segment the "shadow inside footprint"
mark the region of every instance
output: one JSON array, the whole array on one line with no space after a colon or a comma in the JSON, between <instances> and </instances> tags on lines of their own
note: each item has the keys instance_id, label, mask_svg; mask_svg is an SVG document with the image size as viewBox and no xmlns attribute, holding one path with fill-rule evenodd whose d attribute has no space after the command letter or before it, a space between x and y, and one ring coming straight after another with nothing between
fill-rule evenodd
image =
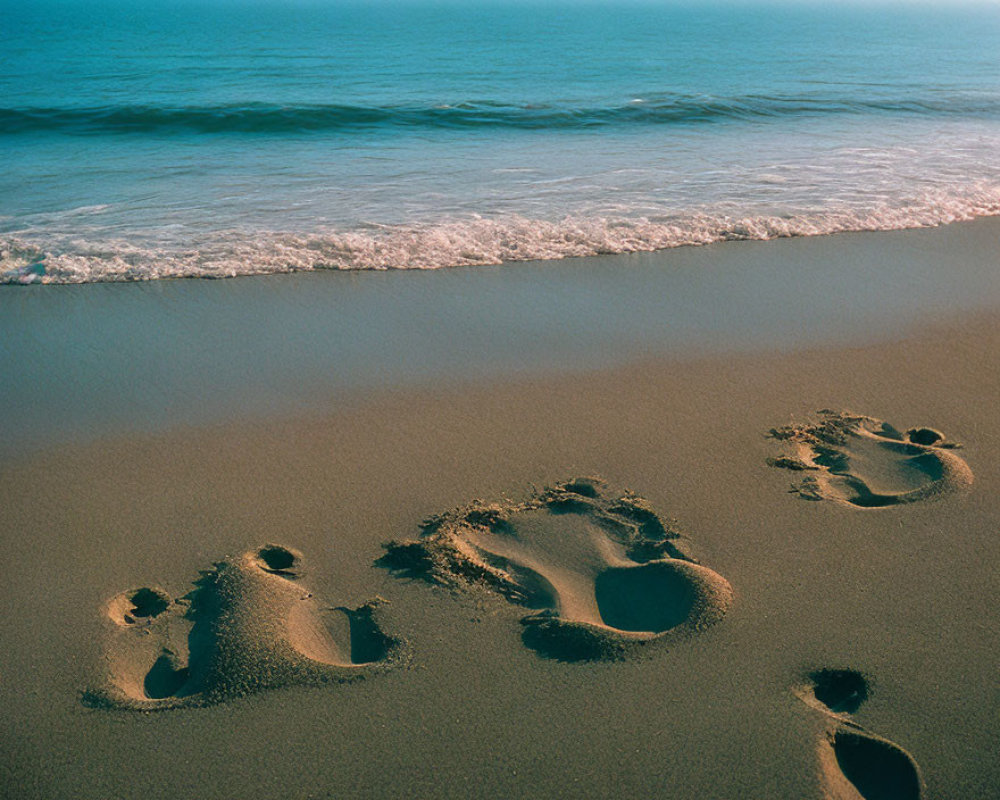
<instances>
[{"instance_id":1,"label":"shadow inside footprint","mask_svg":"<svg viewBox=\"0 0 1000 800\"><path fill-rule=\"evenodd\" d=\"M805 500L827 499L860 508L873 509L933 499L970 487L973 477L965 461L952 451L960 445L948 442L940 432L930 428L911 428L904 434L888 423L866 416L824 410L815 422L772 429L769 436L784 443L787 452L769 460L770 465L804 473L800 483L792 488Z\"/></svg>"},{"instance_id":2,"label":"shadow inside footprint","mask_svg":"<svg viewBox=\"0 0 1000 800\"><path fill-rule=\"evenodd\" d=\"M476 503L428 520L418 541L390 542L378 564L406 577L419 578L456 588L479 586L537 613L522 618L524 644L543 656L566 661L617 659L640 644L701 629L721 619L733 598L728 582L716 573L694 562L680 549L680 536L638 496L608 494L600 480L583 477L545 489L523 502Z\"/></svg>"},{"instance_id":3,"label":"shadow inside footprint","mask_svg":"<svg viewBox=\"0 0 1000 800\"><path fill-rule=\"evenodd\" d=\"M107 613L109 618L117 624L125 626L149 624L166 611L171 606L171 600L167 593L159 589L145 587L123 592L110 599L107 605Z\"/></svg>"},{"instance_id":4,"label":"shadow inside footprint","mask_svg":"<svg viewBox=\"0 0 1000 800\"><path fill-rule=\"evenodd\" d=\"M834 800L918 800L922 797L922 782L918 766L910 754L893 742L871 733L848 716L859 708L869 696L869 683L861 673L847 669L821 669L810 673L806 684L796 689L796 694L808 705L825 714L829 722L826 733L819 744L819 760L827 783L826 796Z\"/></svg>"},{"instance_id":5,"label":"shadow inside footprint","mask_svg":"<svg viewBox=\"0 0 1000 800\"><path fill-rule=\"evenodd\" d=\"M813 685L813 693L817 700L835 713L853 713L867 700L869 691L868 683L862 674L853 670L839 669L822 669L809 674Z\"/></svg>"},{"instance_id":6,"label":"shadow inside footprint","mask_svg":"<svg viewBox=\"0 0 1000 800\"><path fill-rule=\"evenodd\" d=\"M107 687L85 693L85 704L148 710L212 704L258 691L296 684L317 684L349 680L388 664L399 642L383 632L376 618L379 602L371 602L356 609L326 607L298 584L302 554L277 545L268 545L220 563L201 574L192 591L176 604L163 606L164 592L153 597L142 590L117 596L109 603L109 615L121 628L109 637L108 653L111 670ZM128 618L142 617L144 609L152 620L141 628L128 629ZM139 615L120 610L129 605L140 608Z\"/></svg>"},{"instance_id":7,"label":"shadow inside footprint","mask_svg":"<svg viewBox=\"0 0 1000 800\"><path fill-rule=\"evenodd\" d=\"M189 671L187 667L179 666L177 657L173 653L165 652L157 658L150 670L146 675L143 684L145 695L148 699L159 700L180 695L182 688L189 682Z\"/></svg>"},{"instance_id":8,"label":"shadow inside footprint","mask_svg":"<svg viewBox=\"0 0 1000 800\"><path fill-rule=\"evenodd\" d=\"M696 589L690 578L667 561L657 561L642 566L610 568L598 575L595 584L595 594L600 616L605 624L624 631L662 633L681 625L690 617L697 598Z\"/></svg>"},{"instance_id":9,"label":"shadow inside footprint","mask_svg":"<svg viewBox=\"0 0 1000 800\"><path fill-rule=\"evenodd\" d=\"M363 606L357 609L340 608L336 610L348 617L349 627L349 656L353 664L370 664L383 661L388 658L395 643L394 639L383 632L374 618L375 606Z\"/></svg>"},{"instance_id":10,"label":"shadow inside footprint","mask_svg":"<svg viewBox=\"0 0 1000 800\"><path fill-rule=\"evenodd\" d=\"M896 745L883 739L860 732L841 728L834 734L833 747L838 765L843 773L864 800L918 800L921 796L921 783L919 774L911 757Z\"/></svg>"},{"instance_id":11,"label":"shadow inside footprint","mask_svg":"<svg viewBox=\"0 0 1000 800\"><path fill-rule=\"evenodd\" d=\"M164 612L169 605L169 600L163 593L147 588L142 588L133 594L130 600L132 607L129 612L132 617L141 618L155 617Z\"/></svg>"},{"instance_id":12,"label":"shadow inside footprint","mask_svg":"<svg viewBox=\"0 0 1000 800\"><path fill-rule=\"evenodd\" d=\"M294 551L279 545L268 544L257 551L257 560L262 569L272 573L293 577L300 558Z\"/></svg>"}]
</instances>

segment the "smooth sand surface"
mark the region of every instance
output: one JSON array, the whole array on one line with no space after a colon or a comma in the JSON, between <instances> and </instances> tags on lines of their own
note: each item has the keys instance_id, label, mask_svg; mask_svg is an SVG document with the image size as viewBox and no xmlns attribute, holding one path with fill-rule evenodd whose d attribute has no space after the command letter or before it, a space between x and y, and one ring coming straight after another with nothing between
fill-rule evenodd
<instances>
[{"instance_id":1,"label":"smooth sand surface","mask_svg":"<svg viewBox=\"0 0 1000 800\"><path fill-rule=\"evenodd\" d=\"M5 422L0 458L76 438L167 430L178 425L225 423L237 418L274 418L326 411L386 389L493 381L615 367L646 357L796 349L833 344L858 344L902 335L964 314L1000 309L996 246L1000 236L1000 218L985 218L938 228L721 244L648 253L427 272L320 272L225 281L156 281L143 284L8 287L0 296L0 376L0 416Z\"/></svg>"},{"instance_id":2,"label":"smooth sand surface","mask_svg":"<svg viewBox=\"0 0 1000 800\"><path fill-rule=\"evenodd\" d=\"M975 800L996 796L1000 561L1000 314L955 315L870 344L683 358L638 352L631 363L568 374L473 381L437 389L372 390L335 411L101 438L6 458L0 477L0 536L7 565L0 594L1 795L16 798L662 797L681 798L813 798L884 797L893 775L904 798L923 780L927 797ZM566 661L527 645L521 620L533 611L490 587L436 583L376 564L389 541L419 541L424 520L481 502L517 503L581 475L636 491L677 534L684 553L726 581L732 600L714 624L616 657ZM834 491L816 500L792 490L809 471L775 468L790 444L768 431L820 422L820 408L871 416L898 432L939 430L971 477L962 488L879 507L856 507ZM621 628L666 626L678 620L619 607L643 586L611 581L609 611L582 602L581 577L640 569L624 549L561 557L588 537L592 519L584 516L554 530L569 543L550 552L545 519L521 519L522 536L489 562L517 577L532 565L582 610L566 615ZM866 443L824 463L832 483L854 474L885 493L907 493L937 479L934 468L873 461ZM911 442L919 451L937 441L919 432ZM341 673L361 668L363 679L340 680Z\"/></svg>"}]
</instances>

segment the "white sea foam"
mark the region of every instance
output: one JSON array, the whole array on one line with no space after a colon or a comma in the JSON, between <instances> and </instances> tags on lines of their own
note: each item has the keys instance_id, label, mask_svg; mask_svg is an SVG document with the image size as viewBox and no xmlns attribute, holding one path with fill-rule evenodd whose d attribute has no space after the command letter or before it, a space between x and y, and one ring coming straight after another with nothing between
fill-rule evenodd
<instances>
[{"instance_id":1,"label":"white sea foam","mask_svg":"<svg viewBox=\"0 0 1000 800\"><path fill-rule=\"evenodd\" d=\"M325 269L348 270L431 269L650 251L727 241L756 240L822 235L848 231L887 230L932 226L1000 214L1000 186L974 188L961 194L939 193L896 205L884 203L863 208L837 208L782 215L734 215L701 210L657 217L568 216L552 222L511 215L499 218L469 218L416 225L368 226L349 231L275 232L220 231L179 241L138 231L134 239L89 237L85 233L53 234L36 229L0 237L0 283L75 283L146 280L187 277L216 278Z\"/></svg>"}]
</instances>

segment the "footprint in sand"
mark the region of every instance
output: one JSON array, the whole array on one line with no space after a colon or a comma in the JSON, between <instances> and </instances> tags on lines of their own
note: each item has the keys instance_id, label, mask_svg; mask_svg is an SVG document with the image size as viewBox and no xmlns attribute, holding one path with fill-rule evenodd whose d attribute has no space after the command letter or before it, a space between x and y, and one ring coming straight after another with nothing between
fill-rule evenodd
<instances>
[{"instance_id":1,"label":"footprint in sand","mask_svg":"<svg viewBox=\"0 0 1000 800\"><path fill-rule=\"evenodd\" d=\"M644 499L632 494L608 495L599 479L577 479L542 491L523 502L475 503L425 521L419 540L389 543L378 564L404 576L416 577L455 588L482 587L535 612L523 618L523 642L543 656L569 661L621 658L632 649L650 642L678 638L708 626L722 618L733 598L728 581L681 552L679 534L661 520Z\"/></svg>"},{"instance_id":2,"label":"footprint in sand","mask_svg":"<svg viewBox=\"0 0 1000 800\"><path fill-rule=\"evenodd\" d=\"M918 800L923 797L923 784L918 766L910 754L891 741L870 733L848 716L858 709L869 696L868 683L864 676L854 670L824 669L811 673L805 682L793 690L806 704L825 714L829 723L818 747L819 764L826 790L825 796L831 800Z\"/></svg>"},{"instance_id":3,"label":"footprint in sand","mask_svg":"<svg viewBox=\"0 0 1000 800\"><path fill-rule=\"evenodd\" d=\"M301 553L278 545L269 545L219 563L201 575L188 595L175 601L161 588L145 587L121 593L107 603L109 676L105 687L84 693L86 705L146 710L208 705L268 689L297 684L340 682L366 675L393 662L399 643L381 631L377 620L379 603L374 601L355 609L326 607L300 585Z\"/></svg>"},{"instance_id":4,"label":"footprint in sand","mask_svg":"<svg viewBox=\"0 0 1000 800\"><path fill-rule=\"evenodd\" d=\"M805 499L815 500L827 499L861 508L877 508L940 498L947 494L968 489L973 481L973 474L963 459L953 452L960 444L945 441L944 434L929 427L912 428L902 433L891 425L875 418L843 412L822 410L816 422L772 429L768 435L786 445L787 453L769 460L770 465L804 472L801 483L792 489Z\"/></svg>"}]
</instances>

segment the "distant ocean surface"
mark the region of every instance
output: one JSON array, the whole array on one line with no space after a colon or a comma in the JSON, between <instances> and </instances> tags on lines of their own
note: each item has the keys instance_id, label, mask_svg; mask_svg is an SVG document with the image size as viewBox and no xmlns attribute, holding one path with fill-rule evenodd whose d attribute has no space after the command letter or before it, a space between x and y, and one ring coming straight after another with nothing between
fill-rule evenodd
<instances>
[{"instance_id":1,"label":"distant ocean surface","mask_svg":"<svg viewBox=\"0 0 1000 800\"><path fill-rule=\"evenodd\" d=\"M322 0L120 0L0 0L0 283L120 281L187 276L217 277L314 269L423 269L639 251L718 241L914 227L1000 213L1000 5L691 4L586 2Z\"/></svg>"}]
</instances>

